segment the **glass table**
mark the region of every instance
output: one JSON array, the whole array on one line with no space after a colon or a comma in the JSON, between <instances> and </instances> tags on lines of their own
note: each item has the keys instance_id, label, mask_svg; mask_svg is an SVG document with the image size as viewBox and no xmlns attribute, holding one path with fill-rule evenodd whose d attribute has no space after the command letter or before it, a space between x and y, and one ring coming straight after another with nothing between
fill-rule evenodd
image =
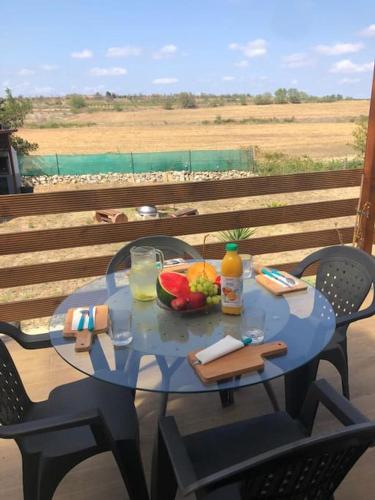
<instances>
[{"instance_id":1,"label":"glass table","mask_svg":"<svg viewBox=\"0 0 375 500\"><path fill-rule=\"evenodd\" d=\"M218 307L194 314L167 311L159 307L155 301L141 302L133 300L127 282L125 272L120 272L110 277L118 283L112 293L107 291L107 276L97 279L79 289L60 304L52 317L50 327L52 344L61 357L81 372L101 380L125 386L132 389L165 393L194 393L226 390L257 384L288 374L298 377L298 384L287 384L286 405L291 414L297 411L306 391L303 381L309 362L315 359L330 341L335 329L335 315L330 304L318 290L308 285L307 291L295 292L277 297L268 292L253 279L244 280L244 312L254 307L265 311L265 342L282 340L288 345L288 353L284 355L266 359L263 370L246 374L212 384L204 384L187 361L187 354L192 351L203 349L228 334L238 338L246 334L246 317L223 315ZM94 340L91 352L77 353L74 349L74 339L65 339L62 334L64 317L69 307L82 307L104 303L109 304L112 328L121 331L126 311L131 311L131 332L134 340L126 347L114 347L108 334L98 334Z\"/></svg>"}]
</instances>

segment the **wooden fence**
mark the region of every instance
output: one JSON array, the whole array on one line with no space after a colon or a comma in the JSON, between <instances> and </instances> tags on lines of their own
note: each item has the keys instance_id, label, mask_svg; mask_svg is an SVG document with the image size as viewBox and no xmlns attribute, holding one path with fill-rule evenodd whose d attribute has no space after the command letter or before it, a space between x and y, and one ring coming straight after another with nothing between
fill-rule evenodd
<instances>
[{"instance_id":1,"label":"wooden fence","mask_svg":"<svg viewBox=\"0 0 375 500\"><path fill-rule=\"evenodd\" d=\"M174 203L188 203L224 199L359 186L361 181L362 170L345 170L215 181L182 183L73 191L0 196L0 216L13 217L97 210L101 209L134 207L145 204L164 205ZM190 216L178 219L169 218L152 221L139 221L117 224L95 225L0 234L0 255L14 255L22 253L131 241L142 236L162 234L179 236L204 233L251 226L256 227L356 215L358 198L342 199L269 208L263 208ZM6 288L102 275L112 255L10 267L0 269L0 288ZM323 229L315 231L253 238L240 242L240 251L256 255L274 253L332 245L340 242L337 229ZM51 315L64 296L55 296L0 304L0 319L5 321L22 320ZM222 243L211 243L206 246L206 257L222 257ZM353 227L340 228L341 242L350 243L353 237ZM296 264L280 262L274 262L282 269L289 269Z\"/></svg>"}]
</instances>

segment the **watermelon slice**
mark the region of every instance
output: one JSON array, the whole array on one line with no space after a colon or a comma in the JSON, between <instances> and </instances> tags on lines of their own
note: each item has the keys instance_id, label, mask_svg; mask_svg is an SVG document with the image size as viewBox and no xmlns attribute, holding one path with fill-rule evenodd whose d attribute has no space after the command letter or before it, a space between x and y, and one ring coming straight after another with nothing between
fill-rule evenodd
<instances>
[{"instance_id":1,"label":"watermelon slice","mask_svg":"<svg viewBox=\"0 0 375 500\"><path fill-rule=\"evenodd\" d=\"M161 302L167 306L170 306L172 300L178 297L182 297L190 293L189 283L187 278L185 275L175 272L171 272L165 271L161 272L157 280L157 294L158 298Z\"/></svg>"}]
</instances>

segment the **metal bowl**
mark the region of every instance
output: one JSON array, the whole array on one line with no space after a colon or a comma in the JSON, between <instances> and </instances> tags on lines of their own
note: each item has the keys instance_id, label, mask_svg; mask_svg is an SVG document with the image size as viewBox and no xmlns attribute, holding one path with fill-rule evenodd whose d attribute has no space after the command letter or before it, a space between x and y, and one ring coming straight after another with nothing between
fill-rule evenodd
<instances>
[{"instance_id":1,"label":"metal bowl","mask_svg":"<svg viewBox=\"0 0 375 500\"><path fill-rule=\"evenodd\" d=\"M156 207L154 206L142 206L136 208L137 213L141 216L157 216L158 212Z\"/></svg>"}]
</instances>

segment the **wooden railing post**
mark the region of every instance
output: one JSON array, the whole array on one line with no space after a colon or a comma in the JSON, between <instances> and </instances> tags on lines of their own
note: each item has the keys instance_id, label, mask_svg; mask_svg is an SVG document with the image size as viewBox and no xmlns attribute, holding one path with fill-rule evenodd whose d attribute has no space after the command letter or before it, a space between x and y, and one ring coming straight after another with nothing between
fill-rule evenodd
<instances>
[{"instance_id":1,"label":"wooden railing post","mask_svg":"<svg viewBox=\"0 0 375 500\"><path fill-rule=\"evenodd\" d=\"M360 215L360 222L358 246L370 254L372 253L372 249L374 234L375 210L375 66L374 69L370 105L366 146L364 165L364 172L361 190L359 207Z\"/></svg>"}]
</instances>

